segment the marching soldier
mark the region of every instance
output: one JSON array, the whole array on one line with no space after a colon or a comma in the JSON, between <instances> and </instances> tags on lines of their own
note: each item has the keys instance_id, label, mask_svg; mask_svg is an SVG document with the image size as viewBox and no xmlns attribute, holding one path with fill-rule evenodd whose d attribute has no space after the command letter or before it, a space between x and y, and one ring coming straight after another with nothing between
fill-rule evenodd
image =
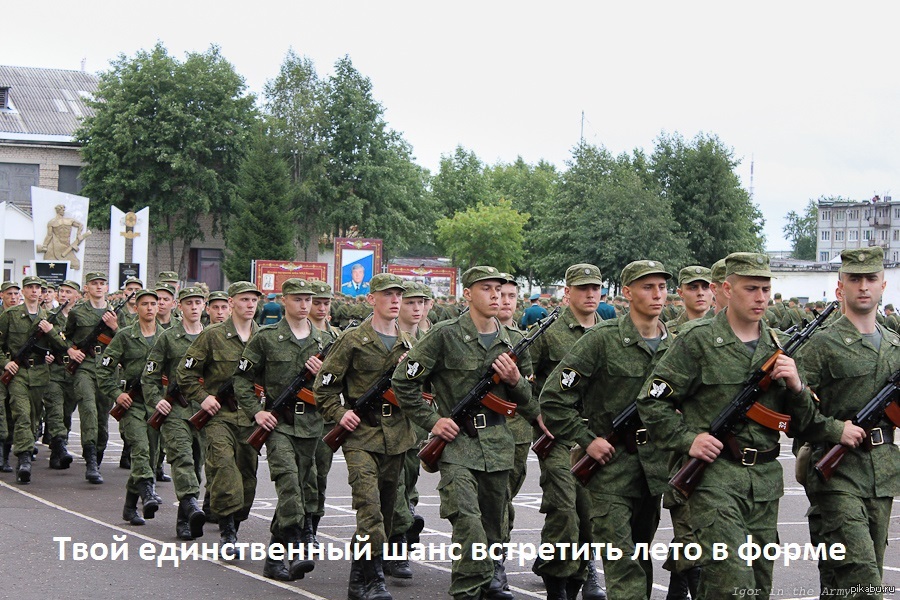
<instances>
[{"instance_id":1,"label":"marching soldier","mask_svg":"<svg viewBox=\"0 0 900 600\"><path fill-rule=\"evenodd\" d=\"M478 432L477 438L461 434L457 423L448 416L453 408L478 381L488 367L493 367L501 383L491 389L498 397L517 404L519 414L529 422L537 417L537 405L532 399L530 384L526 378L531 372L528 353L519 357L524 373L506 352L512 346L509 332L496 319L500 305L500 291L506 279L496 268L476 265L463 274L464 295L470 310L461 316L438 323L410 352L393 373L394 391L402 407L419 426L448 442L439 463L441 478L438 488L441 502L441 516L450 520L453 529L452 541L462 546L462 557L452 562L449 594L456 599L471 598L511 599L513 594L503 588L501 577L502 563L489 559L475 560L472 555L472 544L501 544L504 538L507 516L510 472L514 465L515 441L504 416L487 408L475 415L473 423ZM435 394L436 410L422 399L423 381L432 384Z\"/></svg>"},{"instance_id":2,"label":"marching soldier","mask_svg":"<svg viewBox=\"0 0 900 600\"><path fill-rule=\"evenodd\" d=\"M118 316L118 323L120 328L128 327L134 324L137 320L136 300L133 297L125 306ZM128 277L125 282L123 288L126 297L132 293L141 290L144 286L142 281L135 277Z\"/></svg>"},{"instance_id":3,"label":"marching soldier","mask_svg":"<svg viewBox=\"0 0 900 600\"><path fill-rule=\"evenodd\" d=\"M372 317L357 327L349 329L336 341L317 376L314 389L316 401L326 419L332 419L352 433L343 445L356 515L356 539L369 540L372 560L352 561L347 596L353 600L364 598L382 600L393 598L385 586L382 549L391 530L395 502L404 455L415 443L415 436L409 419L392 404L384 402L375 409L375 425L354 410L356 400L396 364L412 346L411 337L399 330L395 319L399 314L404 282L397 275L381 273L372 277L367 301L373 308ZM348 404L341 405L341 394Z\"/></svg>"},{"instance_id":4,"label":"marching soldier","mask_svg":"<svg viewBox=\"0 0 900 600\"><path fill-rule=\"evenodd\" d=\"M829 545L840 543L847 549L843 561L819 560L822 594L864 598L882 598L881 594L861 592L854 596L847 596L847 589L882 586L883 566L893 499L900 494L900 451L893 442L895 425L884 416L880 423L866 432L863 448L848 451L829 481L822 481L811 468L831 447L815 442L807 465L806 490L811 502L811 540ZM812 338L799 354L798 364L820 400L818 409L824 414L839 419L849 419L880 391L889 377L900 368L900 337L877 324L875 317L885 286L882 248L876 247L842 251L838 285L844 298L845 314ZM817 513L814 528L812 513Z\"/></svg>"},{"instance_id":5,"label":"marching soldier","mask_svg":"<svg viewBox=\"0 0 900 600\"><path fill-rule=\"evenodd\" d=\"M206 312L208 313L209 325L225 322L231 315L231 306L229 302L229 298L227 292L223 291L213 291L208 294Z\"/></svg>"},{"instance_id":6,"label":"marching soldier","mask_svg":"<svg viewBox=\"0 0 900 600\"><path fill-rule=\"evenodd\" d=\"M206 518L198 503L202 467L205 459L205 429L197 430L190 426L188 419L201 408L198 402L189 402L181 390L176 390L176 371L187 350L203 330L200 318L205 303L203 291L198 287L186 287L179 292L178 304L182 319L175 322L170 329L162 330L147 357L146 367L141 379L144 397L148 408L167 416L160 428L169 462L172 466L172 475L176 497L179 502L176 520L176 536L183 540L191 540L202 536ZM163 385L163 376L168 379L168 388Z\"/></svg>"},{"instance_id":7,"label":"marching soldier","mask_svg":"<svg viewBox=\"0 0 900 600\"><path fill-rule=\"evenodd\" d=\"M12 447L12 432L8 430L12 423L8 398L8 391L6 386L0 385L0 441L2 441L2 457L0 457L0 472L12 472L13 469L9 462L9 458ZM2 307L0 307L0 315L11 307L18 305L21 295L21 287L16 282L6 281L0 285L0 298L2 298Z\"/></svg>"},{"instance_id":8,"label":"marching soldier","mask_svg":"<svg viewBox=\"0 0 900 600\"><path fill-rule=\"evenodd\" d=\"M177 381L188 401L199 404L201 409L213 416L206 426L206 486L210 493L211 509L218 521L221 544L233 544L237 542L237 533L241 522L247 519L255 496L258 454L246 441L254 429L249 415L236 404L233 392L226 394L229 382L233 385L233 376L246 346L258 329L254 316L261 293L251 282L239 281L230 285L228 291L231 316L225 322L212 325L202 331L188 349L176 372Z\"/></svg>"},{"instance_id":9,"label":"marching soldier","mask_svg":"<svg viewBox=\"0 0 900 600\"><path fill-rule=\"evenodd\" d=\"M639 414L655 443L678 454L684 462L689 456L711 463L695 491L686 500L687 521L702 549L698 596L703 599L732 597L734 590L753 590L758 597L767 598L771 592L772 562L761 557L749 565L738 557L738 549L750 534L759 546L777 542L777 503L783 492L782 468L777 459L779 451L777 423L761 424L752 420L736 428L734 449L724 449L723 443L708 433L709 425L743 387L748 378L779 349L763 318L771 288L768 256L741 252L726 257L726 278L721 290L728 300L728 308L711 319L699 319L681 332L670 350L654 368L638 397ZM854 425L819 415L791 357L779 355L770 374L773 382L757 401L773 411L789 413L792 431L818 441L856 445L866 433ZM727 544L728 558L713 561L713 544Z\"/></svg>"},{"instance_id":10,"label":"marching soldier","mask_svg":"<svg viewBox=\"0 0 900 600\"><path fill-rule=\"evenodd\" d=\"M641 260L628 264L621 273L622 291L631 306L628 315L596 325L582 335L546 380L540 399L542 412L548 429L567 444L578 443L589 456L604 466L589 482L593 542L614 545L626 556L633 556L637 545L652 543L660 517L660 499L666 488L666 457L642 429L623 432L622 436L633 436L637 451L633 453L614 447L602 436L610 434L614 418L628 408L636 399L646 376L671 345L671 338L659 318L665 302L667 281L672 276L659 261ZM604 555L605 582L611 598L648 599L652 589L652 562L647 558L632 560L610 560ZM584 422L578 403L588 421Z\"/></svg>"},{"instance_id":11,"label":"marching soldier","mask_svg":"<svg viewBox=\"0 0 900 600\"><path fill-rule=\"evenodd\" d=\"M683 268L679 273L677 293L683 302L684 310L679 316L672 320L666 322L666 327L672 335L676 335L679 327L689 321L705 317L709 311L711 294L710 289L712 278L710 269L696 265Z\"/></svg>"},{"instance_id":12,"label":"marching soldier","mask_svg":"<svg viewBox=\"0 0 900 600\"><path fill-rule=\"evenodd\" d=\"M312 285L304 279L289 279L283 283L284 317L278 322L261 327L244 350L235 375L235 392L242 409L255 420L256 424L271 432L266 444L270 476L275 485L278 500L270 528L271 536L270 544L297 545L303 543L302 535L307 513L303 485L313 468L316 444L323 434L323 420L316 407L294 397L277 415L271 409L271 404L304 367L314 374L318 372L323 362L315 355L322 351L327 341L327 336L313 326L308 317L312 302ZM289 570L282 561L267 556L263 571L264 577L285 581L299 579L314 568L313 560L291 560ZM254 385L257 381L264 387L267 400L266 406L261 406L254 391Z\"/></svg>"},{"instance_id":13,"label":"marching soldier","mask_svg":"<svg viewBox=\"0 0 900 600\"><path fill-rule=\"evenodd\" d=\"M68 436L71 429L71 418L76 406L76 400L74 392L73 376L65 369L69 359L65 352L57 352L54 356L54 362L49 365L50 377L45 397L54 408L48 410L48 414L56 410L55 405L59 405L62 427L55 432L51 425L51 434L52 440L60 439L55 442L55 455L51 446L50 469L68 469L73 460L67 450ZM60 311L57 317L56 326L60 331L65 331L68 316L80 296L80 286L77 282L70 280L65 280L58 287L58 299L65 308Z\"/></svg>"}]
</instances>

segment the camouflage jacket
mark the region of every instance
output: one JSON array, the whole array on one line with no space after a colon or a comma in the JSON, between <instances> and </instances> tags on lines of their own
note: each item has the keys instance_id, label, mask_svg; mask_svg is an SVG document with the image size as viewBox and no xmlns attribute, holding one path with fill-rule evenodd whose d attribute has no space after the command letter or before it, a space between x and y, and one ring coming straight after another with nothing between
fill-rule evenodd
<instances>
[{"instance_id":1,"label":"camouflage jacket","mask_svg":"<svg viewBox=\"0 0 900 600\"><path fill-rule=\"evenodd\" d=\"M145 401L154 410L159 401L165 396L167 389L163 387L162 377L166 375L170 387L176 380L176 370L192 342L188 337L180 321L169 329L158 328L158 336L148 355L145 370L142 376L142 384ZM198 403L189 401L187 407L181 406L178 402L173 400L171 415L183 419L189 419L200 407Z\"/></svg>"},{"instance_id":2,"label":"camouflage jacket","mask_svg":"<svg viewBox=\"0 0 900 600\"><path fill-rule=\"evenodd\" d=\"M151 347L141 331L139 321L135 325L118 330L110 343L104 351L97 368L97 379L100 390L108 399L113 400L121 393L126 390L122 383L123 379L127 385L137 381L138 390L142 392L140 383ZM154 343L163 330L156 326L153 342ZM143 402L143 394L139 392L133 401ZM117 369L121 365L121 372Z\"/></svg>"},{"instance_id":3,"label":"camouflage jacket","mask_svg":"<svg viewBox=\"0 0 900 600\"><path fill-rule=\"evenodd\" d=\"M0 317L0 369L4 368L30 337L35 330L38 322L42 319L48 319L49 315L45 309L39 308L34 319L29 315L25 304L21 304L4 311ZM55 326L50 332L42 335L35 346L32 355L26 358L32 361L33 365L26 368L21 368L16 376L26 378L29 385L40 386L49 384L50 371L45 359L47 349L55 354L65 352L66 345L59 329Z\"/></svg>"}]
</instances>

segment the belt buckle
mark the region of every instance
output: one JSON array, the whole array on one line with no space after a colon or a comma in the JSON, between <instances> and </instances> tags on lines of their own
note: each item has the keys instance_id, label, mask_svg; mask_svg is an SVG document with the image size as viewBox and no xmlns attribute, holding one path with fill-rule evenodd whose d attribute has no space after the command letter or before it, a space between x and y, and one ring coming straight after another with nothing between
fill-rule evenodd
<instances>
[{"instance_id":1,"label":"belt buckle","mask_svg":"<svg viewBox=\"0 0 900 600\"><path fill-rule=\"evenodd\" d=\"M305 402L299 401L295 404L294 413L296 415L301 415L305 414Z\"/></svg>"},{"instance_id":2,"label":"belt buckle","mask_svg":"<svg viewBox=\"0 0 900 600\"><path fill-rule=\"evenodd\" d=\"M120 380L120 388L124 391L127 384L127 381L125 380Z\"/></svg>"},{"instance_id":3,"label":"belt buckle","mask_svg":"<svg viewBox=\"0 0 900 600\"><path fill-rule=\"evenodd\" d=\"M68 365L70 361L70 358L67 354L62 356L62 364L64 365Z\"/></svg>"},{"instance_id":4,"label":"belt buckle","mask_svg":"<svg viewBox=\"0 0 900 600\"><path fill-rule=\"evenodd\" d=\"M884 436L883 429L879 427L880 428L874 428L869 431L870 442L872 446L878 446L884 444L885 439Z\"/></svg>"},{"instance_id":5,"label":"belt buckle","mask_svg":"<svg viewBox=\"0 0 900 600\"><path fill-rule=\"evenodd\" d=\"M35 359L33 358L29 358L27 361L28 366L30 367L34 367L35 365Z\"/></svg>"},{"instance_id":6,"label":"belt buckle","mask_svg":"<svg viewBox=\"0 0 900 600\"><path fill-rule=\"evenodd\" d=\"M744 448L742 453L741 464L744 466L754 466L757 460L758 450L754 448ZM752 460L748 460L748 456L752 456Z\"/></svg>"},{"instance_id":7,"label":"belt buckle","mask_svg":"<svg viewBox=\"0 0 900 600\"><path fill-rule=\"evenodd\" d=\"M477 429L483 429L487 427L486 415L482 413L479 413L473 416L474 426Z\"/></svg>"},{"instance_id":8,"label":"belt buckle","mask_svg":"<svg viewBox=\"0 0 900 600\"><path fill-rule=\"evenodd\" d=\"M103 346L98 344L94 348L94 353L98 355L103 353Z\"/></svg>"},{"instance_id":9,"label":"belt buckle","mask_svg":"<svg viewBox=\"0 0 900 600\"><path fill-rule=\"evenodd\" d=\"M649 436L647 428L642 428L635 431L635 440L637 445L643 445L647 444L649 440Z\"/></svg>"},{"instance_id":10,"label":"belt buckle","mask_svg":"<svg viewBox=\"0 0 900 600\"><path fill-rule=\"evenodd\" d=\"M381 417L388 417L392 416L393 412L393 405L389 403L383 403L381 407Z\"/></svg>"}]
</instances>

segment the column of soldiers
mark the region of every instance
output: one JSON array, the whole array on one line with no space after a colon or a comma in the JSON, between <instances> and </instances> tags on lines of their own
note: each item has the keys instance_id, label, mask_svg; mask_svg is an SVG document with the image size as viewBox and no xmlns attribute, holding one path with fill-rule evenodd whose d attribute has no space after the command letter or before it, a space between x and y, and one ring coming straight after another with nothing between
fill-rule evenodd
<instances>
[{"instance_id":1,"label":"column of soldiers","mask_svg":"<svg viewBox=\"0 0 900 600\"><path fill-rule=\"evenodd\" d=\"M579 263L566 270L562 314L526 353L513 359L507 351L525 335L515 327L523 313L515 277L486 265L463 273L465 312L454 299L434 305L429 288L386 273L373 276L365 303L335 301L328 283L295 279L283 283L284 319L259 328L254 320L261 293L251 282L237 282L223 293L129 281L136 302L116 315L108 306L105 274L88 273L82 302L79 283L68 281L43 298L39 278L3 283L0 337L9 384L1 387L0 438L7 440L1 470L13 454L17 481L28 484L41 412L51 446L50 467L65 470L73 461L66 448L72 413L78 406L86 480L102 484L99 467L108 438L106 414L114 402L125 409L120 431L132 450L123 519L137 526L162 507L154 485L158 460L148 416L162 414L161 439L175 478L177 536L185 541L202 536L206 520L217 521L222 545L233 544L254 500L258 457L247 438L258 428L265 431L269 469L278 497L263 576L289 582L314 570L314 561L276 552L279 546L315 545L333 453L321 440L326 431L341 429L357 524L354 539L372 550L349 565L348 599L391 599L386 577L413 578L408 560L384 561L383 545L407 546L417 540L425 522L415 513L419 445L431 436L447 443L439 460L441 516L449 520L463 555L451 564L451 597L512 599L502 559L474 560L471 545L508 543L514 524L513 499L521 486L530 442L544 435L555 443L540 461L544 544L606 543L623 551L624 560L602 555L606 591L592 562L558 554L533 564L551 599L650 598L654 575L649 559L627 560L637 547L653 541L663 507L671 511L675 542L700 544L701 558L669 557L669 598L720 598L746 589L763 598L771 594L772 562L762 557L748 566L736 552L749 534L761 545L777 542L778 499L783 495L778 428L750 419L724 441L709 434L710 423L757 369L776 355L760 405L789 417L801 477L811 504L809 518L811 542L844 543L848 558L819 562L822 593L881 583L892 501L900 491L900 451L893 442L896 423L886 418L864 429L852 419L900 367L900 342L892 307L877 311L885 285L882 251L844 250L836 293L843 309L821 327L795 359L777 352L789 338L780 332L812 320L825 306L800 307L797 299L769 301L772 274L765 254L733 253L709 269L695 264L679 271L675 297L667 295L671 273L658 260L635 260L620 273L621 294L612 300L617 317L602 322L597 313L603 279L597 266ZM513 419L485 407L469 418L477 436L467 435L451 411L489 367L496 373L492 393L517 407ZM690 496L667 485L670 477L692 458L708 464L704 477ZM850 449L840 468L828 482L818 478L812 465L837 443ZM271 404L304 369L310 384L282 407ZM584 486L569 468L585 455L600 466ZM621 438L611 438L615 418L632 408L640 418ZM379 394L373 408L356 404L387 379L397 400ZM12 360L33 333L42 341L25 360ZM728 560L711 561L714 543L728 545ZM40 301L66 304L51 320ZM200 484L205 474L209 506L200 508ZM209 421L204 428L191 423L203 412ZM89 335L100 328L111 337Z\"/></svg>"}]
</instances>

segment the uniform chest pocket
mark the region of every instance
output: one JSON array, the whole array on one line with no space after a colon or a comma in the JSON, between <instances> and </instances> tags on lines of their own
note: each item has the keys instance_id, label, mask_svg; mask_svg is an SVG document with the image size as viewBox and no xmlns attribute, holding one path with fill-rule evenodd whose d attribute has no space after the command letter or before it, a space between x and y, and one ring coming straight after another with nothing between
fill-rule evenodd
<instances>
[{"instance_id":1,"label":"uniform chest pocket","mask_svg":"<svg viewBox=\"0 0 900 600\"><path fill-rule=\"evenodd\" d=\"M733 368L729 368L725 365L719 365L718 367L714 366L707 366L702 369L701 378L704 385L712 386L719 385L740 385L744 383L750 374L741 369Z\"/></svg>"},{"instance_id":2,"label":"uniform chest pocket","mask_svg":"<svg viewBox=\"0 0 900 600\"><path fill-rule=\"evenodd\" d=\"M387 369L384 359L376 355L356 352L352 361L352 366L356 371L367 372L380 372Z\"/></svg>"},{"instance_id":3,"label":"uniform chest pocket","mask_svg":"<svg viewBox=\"0 0 900 600\"><path fill-rule=\"evenodd\" d=\"M875 361L867 360L860 360L858 361L831 361L828 368L833 379L850 379L866 377L873 377L875 373L876 367Z\"/></svg>"},{"instance_id":4,"label":"uniform chest pocket","mask_svg":"<svg viewBox=\"0 0 900 600\"><path fill-rule=\"evenodd\" d=\"M222 348L214 348L211 353L212 362L219 364L226 363L235 363L240 359L240 355Z\"/></svg>"},{"instance_id":5,"label":"uniform chest pocket","mask_svg":"<svg viewBox=\"0 0 900 600\"><path fill-rule=\"evenodd\" d=\"M611 377L620 378L645 378L645 373L646 365L636 361L630 361L620 356L609 357L606 367L607 371Z\"/></svg>"},{"instance_id":6,"label":"uniform chest pocket","mask_svg":"<svg viewBox=\"0 0 900 600\"><path fill-rule=\"evenodd\" d=\"M449 370L460 371L477 371L482 369L482 363L477 358L465 355L454 354L445 357L445 368Z\"/></svg>"}]
</instances>

